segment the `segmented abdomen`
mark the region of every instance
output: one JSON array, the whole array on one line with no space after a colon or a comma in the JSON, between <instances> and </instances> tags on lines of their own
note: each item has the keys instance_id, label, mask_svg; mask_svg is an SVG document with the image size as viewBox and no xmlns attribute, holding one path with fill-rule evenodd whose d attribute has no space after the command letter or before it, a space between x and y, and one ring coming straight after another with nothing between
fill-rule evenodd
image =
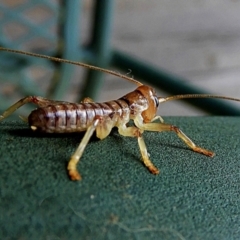
<instances>
[{"instance_id":1,"label":"segmented abdomen","mask_svg":"<svg viewBox=\"0 0 240 240\"><path fill-rule=\"evenodd\" d=\"M53 133L58 133L77 132L84 131L91 125L93 121L96 116L110 116L113 120L113 118L119 120L125 118L129 118L130 111L127 102L123 100L118 100L102 103L92 103L94 102L86 103L82 103L78 104L72 103L55 104L45 107L39 108L31 112L28 118L28 122L32 129L36 129L41 131Z\"/></svg>"}]
</instances>

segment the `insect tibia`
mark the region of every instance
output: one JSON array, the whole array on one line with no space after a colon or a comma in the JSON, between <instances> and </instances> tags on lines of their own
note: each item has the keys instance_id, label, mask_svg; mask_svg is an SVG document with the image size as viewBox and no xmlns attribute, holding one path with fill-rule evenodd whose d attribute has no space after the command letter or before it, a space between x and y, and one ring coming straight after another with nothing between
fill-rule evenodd
<instances>
[{"instance_id":1,"label":"insect tibia","mask_svg":"<svg viewBox=\"0 0 240 240\"><path fill-rule=\"evenodd\" d=\"M184 94L182 95L176 95L168 97L165 98L161 97L158 98L159 102L160 103L161 103L172 100L186 99L193 98L215 98L227 100L236 101L240 102L240 99L236 98L229 97L216 95L204 94Z\"/></svg>"}]
</instances>

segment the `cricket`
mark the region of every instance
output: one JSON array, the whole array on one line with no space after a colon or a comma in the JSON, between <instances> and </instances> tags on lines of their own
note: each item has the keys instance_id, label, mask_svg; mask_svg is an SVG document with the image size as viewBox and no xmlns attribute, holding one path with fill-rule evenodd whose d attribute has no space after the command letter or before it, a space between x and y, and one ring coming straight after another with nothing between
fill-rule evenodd
<instances>
[{"instance_id":1,"label":"cricket","mask_svg":"<svg viewBox=\"0 0 240 240\"><path fill-rule=\"evenodd\" d=\"M89 98L85 98L81 103L73 103L69 102L52 100L38 96L28 96L21 99L6 110L0 117L0 122L6 118L19 108L28 103L33 103L38 107L31 112L28 117L21 117L21 119L27 122L33 131L40 131L48 133L62 133L85 132L84 136L76 150L70 158L67 168L70 179L74 181L81 180L81 176L77 169L77 165L80 160L89 141L95 131L97 138L102 139L106 138L114 127L117 127L120 135L128 137L133 137L137 138L138 143L143 163L151 173L156 175L160 172L150 159L143 137L143 131L150 131L158 132L169 131L173 132L193 151L205 155L212 158L216 153L198 146L176 126L164 122L161 116L157 116L157 110L160 104L172 100L176 100L190 98L218 98L228 100L236 101L240 102L240 99L224 96L205 94L190 94L178 95L167 97L161 97L157 96L155 91L152 87L145 85L138 81L132 78L114 71L90 65L84 63L57 58L39 54L4 48L0 47L0 50L9 52L48 59L54 61L75 65L103 72L110 74L131 82L137 86L135 90L118 99L100 103L95 102ZM135 126L127 126L131 119Z\"/></svg>"}]
</instances>

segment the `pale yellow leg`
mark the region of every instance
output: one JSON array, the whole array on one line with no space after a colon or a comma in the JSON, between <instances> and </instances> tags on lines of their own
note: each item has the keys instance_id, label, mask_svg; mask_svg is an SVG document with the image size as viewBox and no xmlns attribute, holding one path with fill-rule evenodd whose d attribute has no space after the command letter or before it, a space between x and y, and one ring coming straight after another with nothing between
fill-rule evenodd
<instances>
[{"instance_id":1,"label":"pale yellow leg","mask_svg":"<svg viewBox=\"0 0 240 240\"><path fill-rule=\"evenodd\" d=\"M19 108L24 105L28 103L32 103L38 106L39 107L43 107L47 106L51 104L52 105L62 103L67 103L65 102L59 101L55 101L47 99L42 97L36 96L29 96L21 99L17 102L11 106L1 115L0 116L0 121L1 121L6 118L14 112Z\"/></svg>"},{"instance_id":2,"label":"pale yellow leg","mask_svg":"<svg viewBox=\"0 0 240 240\"><path fill-rule=\"evenodd\" d=\"M172 131L176 133L180 139L182 139L189 148L196 152L203 154L207 156L212 157L215 155L214 153L210 151L197 146L196 146L194 142L182 132L179 128L175 126L170 124L160 123L143 123L141 119L138 118L134 120L134 121L137 127L138 127L143 130L150 131L159 131L157 132L166 131Z\"/></svg>"},{"instance_id":3,"label":"pale yellow leg","mask_svg":"<svg viewBox=\"0 0 240 240\"><path fill-rule=\"evenodd\" d=\"M159 172L159 171L153 164L149 158L146 146L142 136L143 131L135 127L131 127L119 126L119 133L124 136L132 137L136 137L138 138L138 142L144 165L147 167L152 174L158 174Z\"/></svg>"},{"instance_id":4,"label":"pale yellow leg","mask_svg":"<svg viewBox=\"0 0 240 240\"><path fill-rule=\"evenodd\" d=\"M150 121L153 122L159 119L160 122L163 123L164 123L164 121L162 117L160 116L156 116Z\"/></svg>"},{"instance_id":5,"label":"pale yellow leg","mask_svg":"<svg viewBox=\"0 0 240 240\"><path fill-rule=\"evenodd\" d=\"M87 130L82 140L74 154L72 156L68 164L68 167L67 167L69 175L72 181L73 180L81 180L81 177L78 171L77 170L77 164L79 161L83 153L83 152L87 145L89 141L99 122L99 119L95 119L93 123Z\"/></svg>"},{"instance_id":6,"label":"pale yellow leg","mask_svg":"<svg viewBox=\"0 0 240 240\"><path fill-rule=\"evenodd\" d=\"M4 114L0 115L0 121L1 121L6 118L19 108L24 105L28 103L32 102L32 97L26 97L22 99L21 99L17 102L11 106L4 112L2 113Z\"/></svg>"},{"instance_id":7,"label":"pale yellow leg","mask_svg":"<svg viewBox=\"0 0 240 240\"><path fill-rule=\"evenodd\" d=\"M85 98L80 102L83 103L90 103L94 102L93 99L89 98L91 97L87 97Z\"/></svg>"},{"instance_id":8,"label":"pale yellow leg","mask_svg":"<svg viewBox=\"0 0 240 240\"><path fill-rule=\"evenodd\" d=\"M148 155L147 149L144 141L142 137L138 137L138 142L139 146L143 161L145 165L149 170L152 174L159 174L160 171L159 171L157 167L155 167L149 158Z\"/></svg>"}]
</instances>

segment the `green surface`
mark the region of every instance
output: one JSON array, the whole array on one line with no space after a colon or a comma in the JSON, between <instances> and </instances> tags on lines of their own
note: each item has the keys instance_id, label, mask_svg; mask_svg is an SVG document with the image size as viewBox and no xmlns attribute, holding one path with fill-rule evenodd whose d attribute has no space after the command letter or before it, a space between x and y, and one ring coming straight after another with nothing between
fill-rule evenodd
<instances>
[{"instance_id":1,"label":"green surface","mask_svg":"<svg viewBox=\"0 0 240 240\"><path fill-rule=\"evenodd\" d=\"M71 182L67 176L66 167L69 158L82 138L82 134L77 134L65 136L55 135L39 135L29 130L27 126L19 121L5 121L0 124L0 172L1 176L0 201L0 239L239 239L240 235L240 123L240 118L234 117L179 117L169 117L164 120L177 125L193 140L201 146L216 152L216 157L211 159L191 151L178 139L174 133L143 133L152 160L161 170L161 174L157 176L151 175L141 162L136 139L119 136L115 129L108 138L102 141L93 138L87 148L78 167L84 180L78 182Z\"/></svg>"}]
</instances>

